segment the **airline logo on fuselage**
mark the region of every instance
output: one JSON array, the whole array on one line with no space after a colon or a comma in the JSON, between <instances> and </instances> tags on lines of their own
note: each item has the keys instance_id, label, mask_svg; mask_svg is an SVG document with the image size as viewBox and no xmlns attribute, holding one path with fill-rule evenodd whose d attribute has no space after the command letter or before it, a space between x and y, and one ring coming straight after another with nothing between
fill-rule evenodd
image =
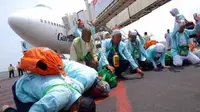
<instances>
[{"instance_id":1,"label":"airline logo on fuselage","mask_svg":"<svg viewBox=\"0 0 200 112\"><path fill-rule=\"evenodd\" d=\"M63 41L72 42L75 37L71 35L69 35L67 36L62 33L58 33L57 38L59 41Z\"/></svg>"}]
</instances>

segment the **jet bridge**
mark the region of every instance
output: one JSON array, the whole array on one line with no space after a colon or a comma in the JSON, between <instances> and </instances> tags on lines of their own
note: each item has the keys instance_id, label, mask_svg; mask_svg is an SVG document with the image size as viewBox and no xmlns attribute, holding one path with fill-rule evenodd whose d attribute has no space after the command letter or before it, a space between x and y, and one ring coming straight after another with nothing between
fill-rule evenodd
<instances>
[{"instance_id":1,"label":"jet bridge","mask_svg":"<svg viewBox=\"0 0 200 112\"><path fill-rule=\"evenodd\" d=\"M102 26L106 24L108 22L114 17L127 7L132 4L135 0L115 0L105 8L106 9L102 11L96 18L96 19L94 23L97 29L98 29Z\"/></svg>"},{"instance_id":2,"label":"jet bridge","mask_svg":"<svg viewBox=\"0 0 200 112\"><path fill-rule=\"evenodd\" d=\"M136 21L140 18L146 15L151 12L155 9L167 3L172 0L111 0L114 1L110 3L100 14L96 15L95 14L94 10L96 10L95 7L91 7L91 3L90 5L90 9L92 13L91 13L93 18L92 19L94 22L97 30L98 30L103 26L107 26L112 29L116 25L118 25L120 29ZM95 1L99 1L103 2L103 0L92 0Z\"/></svg>"},{"instance_id":3,"label":"jet bridge","mask_svg":"<svg viewBox=\"0 0 200 112\"><path fill-rule=\"evenodd\" d=\"M170 1L172 0L138 0L136 1L129 6L127 8L123 9L123 11L119 13L109 21L106 25L110 27L108 28L112 28L116 25L118 25L120 29L121 28L122 28L136 21L142 17L152 12L152 11Z\"/></svg>"}]
</instances>

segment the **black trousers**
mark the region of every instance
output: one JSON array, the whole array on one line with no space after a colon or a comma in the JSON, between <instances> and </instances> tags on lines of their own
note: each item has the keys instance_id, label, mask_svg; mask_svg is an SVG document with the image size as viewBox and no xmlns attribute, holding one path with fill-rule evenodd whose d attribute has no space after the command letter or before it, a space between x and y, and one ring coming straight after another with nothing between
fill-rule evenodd
<instances>
[{"instance_id":1,"label":"black trousers","mask_svg":"<svg viewBox=\"0 0 200 112\"><path fill-rule=\"evenodd\" d=\"M149 71L153 69L154 68L152 63L147 61L142 61L138 59L135 59L135 61L139 67L141 67L143 71ZM131 66L130 67L130 72L132 73L136 73L136 70L133 70Z\"/></svg>"},{"instance_id":2,"label":"black trousers","mask_svg":"<svg viewBox=\"0 0 200 112\"><path fill-rule=\"evenodd\" d=\"M12 71L9 71L9 78L11 78L11 74L13 78L14 76L14 70L10 70Z\"/></svg>"},{"instance_id":3,"label":"black trousers","mask_svg":"<svg viewBox=\"0 0 200 112\"><path fill-rule=\"evenodd\" d=\"M137 59L135 60L139 67L141 67L143 71L148 71L153 69L153 66L151 62L146 61L142 61L139 59Z\"/></svg>"},{"instance_id":4,"label":"black trousers","mask_svg":"<svg viewBox=\"0 0 200 112\"><path fill-rule=\"evenodd\" d=\"M23 70L19 68L18 69L18 74L19 76L23 75Z\"/></svg>"},{"instance_id":5,"label":"black trousers","mask_svg":"<svg viewBox=\"0 0 200 112\"><path fill-rule=\"evenodd\" d=\"M115 66L115 73L117 76L121 76L122 72L124 72L129 68L130 64L131 63L127 60L120 60L119 63L119 67L116 68ZM113 64L113 60L112 59L108 59L109 64L114 67Z\"/></svg>"}]
</instances>

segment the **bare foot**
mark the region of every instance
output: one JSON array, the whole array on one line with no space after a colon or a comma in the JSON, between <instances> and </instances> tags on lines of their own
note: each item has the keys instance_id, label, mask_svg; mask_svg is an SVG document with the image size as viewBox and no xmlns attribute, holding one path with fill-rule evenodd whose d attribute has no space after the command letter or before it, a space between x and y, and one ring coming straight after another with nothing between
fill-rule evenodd
<instances>
[{"instance_id":1,"label":"bare foot","mask_svg":"<svg viewBox=\"0 0 200 112\"><path fill-rule=\"evenodd\" d=\"M1 112L3 112L8 108L10 107L8 105L4 105L1 109Z\"/></svg>"}]
</instances>

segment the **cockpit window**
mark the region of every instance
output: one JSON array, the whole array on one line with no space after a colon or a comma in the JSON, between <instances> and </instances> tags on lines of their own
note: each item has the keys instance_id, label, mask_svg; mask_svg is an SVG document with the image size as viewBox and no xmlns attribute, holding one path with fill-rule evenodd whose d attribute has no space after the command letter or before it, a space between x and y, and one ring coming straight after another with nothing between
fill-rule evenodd
<instances>
[{"instance_id":1,"label":"cockpit window","mask_svg":"<svg viewBox=\"0 0 200 112\"><path fill-rule=\"evenodd\" d=\"M41 22L44 22L42 21L44 20L40 19Z\"/></svg>"},{"instance_id":2,"label":"cockpit window","mask_svg":"<svg viewBox=\"0 0 200 112\"><path fill-rule=\"evenodd\" d=\"M56 26L56 23L54 23L54 26Z\"/></svg>"},{"instance_id":3,"label":"cockpit window","mask_svg":"<svg viewBox=\"0 0 200 112\"><path fill-rule=\"evenodd\" d=\"M48 24L50 24L50 21L48 21Z\"/></svg>"},{"instance_id":4,"label":"cockpit window","mask_svg":"<svg viewBox=\"0 0 200 112\"><path fill-rule=\"evenodd\" d=\"M51 25L53 25L53 22L51 22Z\"/></svg>"},{"instance_id":5,"label":"cockpit window","mask_svg":"<svg viewBox=\"0 0 200 112\"><path fill-rule=\"evenodd\" d=\"M45 23L48 23L46 22L48 21L44 20Z\"/></svg>"}]
</instances>

